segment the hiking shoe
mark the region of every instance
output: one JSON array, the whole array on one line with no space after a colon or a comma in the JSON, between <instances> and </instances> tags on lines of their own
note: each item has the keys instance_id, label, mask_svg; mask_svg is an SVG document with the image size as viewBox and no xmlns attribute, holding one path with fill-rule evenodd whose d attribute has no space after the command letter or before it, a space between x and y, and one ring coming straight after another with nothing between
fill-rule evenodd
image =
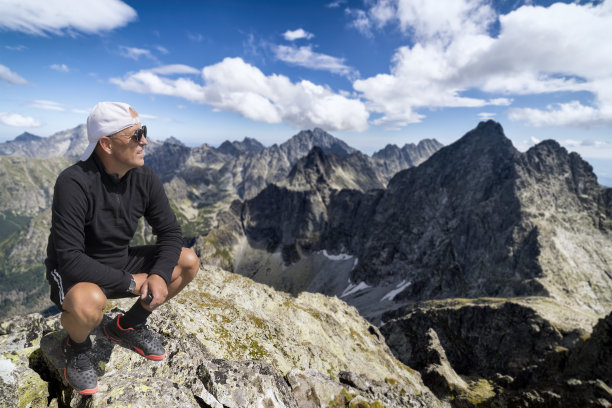
<instances>
[{"instance_id":1,"label":"hiking shoe","mask_svg":"<svg viewBox=\"0 0 612 408\"><path fill-rule=\"evenodd\" d=\"M98 386L97 375L86 351L78 352L73 348L68 335L62 342L62 352L66 358L66 365L64 369L64 377L68 383L74 390L83 395L91 395L97 392ZM88 337L88 341L91 348L91 342Z\"/></svg>"},{"instance_id":2,"label":"hiking shoe","mask_svg":"<svg viewBox=\"0 0 612 408\"><path fill-rule=\"evenodd\" d=\"M124 315L120 314L104 326L105 335L110 339L118 343L122 343L131 348L141 355L150 360L159 361L164 359L166 355L165 351L159 340L155 337L152 331L147 327L145 323L139 324L132 328L123 328L120 324L120 318Z\"/></svg>"}]
</instances>

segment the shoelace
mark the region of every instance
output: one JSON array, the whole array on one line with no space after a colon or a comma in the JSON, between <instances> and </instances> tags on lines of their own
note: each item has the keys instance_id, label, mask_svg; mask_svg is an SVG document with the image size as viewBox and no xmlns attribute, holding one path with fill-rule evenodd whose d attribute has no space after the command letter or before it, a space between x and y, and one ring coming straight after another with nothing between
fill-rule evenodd
<instances>
[{"instance_id":1,"label":"shoelace","mask_svg":"<svg viewBox=\"0 0 612 408\"><path fill-rule=\"evenodd\" d=\"M87 370L91 368L92 368L91 362L87 355L84 353L80 353L75 356L74 362L74 366L81 370Z\"/></svg>"},{"instance_id":2,"label":"shoelace","mask_svg":"<svg viewBox=\"0 0 612 408\"><path fill-rule=\"evenodd\" d=\"M137 334L148 340L153 339L154 339L154 337L152 333L147 324L143 323L134 326L134 329Z\"/></svg>"}]
</instances>

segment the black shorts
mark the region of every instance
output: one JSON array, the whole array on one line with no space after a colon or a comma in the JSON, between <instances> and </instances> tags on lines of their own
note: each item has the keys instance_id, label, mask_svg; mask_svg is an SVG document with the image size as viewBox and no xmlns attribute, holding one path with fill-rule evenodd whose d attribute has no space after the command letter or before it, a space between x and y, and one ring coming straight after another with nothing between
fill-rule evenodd
<instances>
[{"instance_id":1,"label":"black shorts","mask_svg":"<svg viewBox=\"0 0 612 408\"><path fill-rule=\"evenodd\" d=\"M158 249L156 245L146 245L142 246L128 247L128 264L122 269L132 274L149 272L153 267ZM50 286L50 298L53 302L61 311L64 297L68 292L76 283L65 286L61 274L55 269L47 272L47 276ZM126 292L113 292L106 288L100 287L107 298L113 299L139 296Z\"/></svg>"}]
</instances>

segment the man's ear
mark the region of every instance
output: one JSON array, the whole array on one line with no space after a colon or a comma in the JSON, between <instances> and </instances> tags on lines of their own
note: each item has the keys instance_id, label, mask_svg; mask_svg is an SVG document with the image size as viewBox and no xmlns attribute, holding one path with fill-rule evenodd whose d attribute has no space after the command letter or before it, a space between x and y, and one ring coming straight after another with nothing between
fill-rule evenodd
<instances>
[{"instance_id":1,"label":"man's ear","mask_svg":"<svg viewBox=\"0 0 612 408\"><path fill-rule=\"evenodd\" d=\"M101 137L98 142L98 144L103 151L107 154L112 154L111 142L110 138L106 137Z\"/></svg>"}]
</instances>

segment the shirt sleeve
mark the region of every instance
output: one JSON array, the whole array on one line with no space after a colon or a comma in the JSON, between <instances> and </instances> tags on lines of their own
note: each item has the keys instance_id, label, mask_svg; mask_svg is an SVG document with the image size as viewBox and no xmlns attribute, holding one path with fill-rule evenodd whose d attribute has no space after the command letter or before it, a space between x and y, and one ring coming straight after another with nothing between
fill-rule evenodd
<instances>
[{"instance_id":1,"label":"shirt sleeve","mask_svg":"<svg viewBox=\"0 0 612 408\"><path fill-rule=\"evenodd\" d=\"M130 281L130 274L103 264L87 255L85 251L85 227L88 205L86 188L74 178L62 173L56 181L52 207L52 239L57 259L58 269L64 278L74 283L83 282L91 282L114 291L128 290Z\"/></svg>"},{"instance_id":2,"label":"shirt sleeve","mask_svg":"<svg viewBox=\"0 0 612 408\"><path fill-rule=\"evenodd\" d=\"M145 217L157 238L158 251L155 262L150 273L161 276L169 285L173 270L177 264L183 245L183 238L181 228L173 211L161 182L155 173L151 170L151 183L149 193L149 200L147 208L145 212Z\"/></svg>"}]
</instances>

